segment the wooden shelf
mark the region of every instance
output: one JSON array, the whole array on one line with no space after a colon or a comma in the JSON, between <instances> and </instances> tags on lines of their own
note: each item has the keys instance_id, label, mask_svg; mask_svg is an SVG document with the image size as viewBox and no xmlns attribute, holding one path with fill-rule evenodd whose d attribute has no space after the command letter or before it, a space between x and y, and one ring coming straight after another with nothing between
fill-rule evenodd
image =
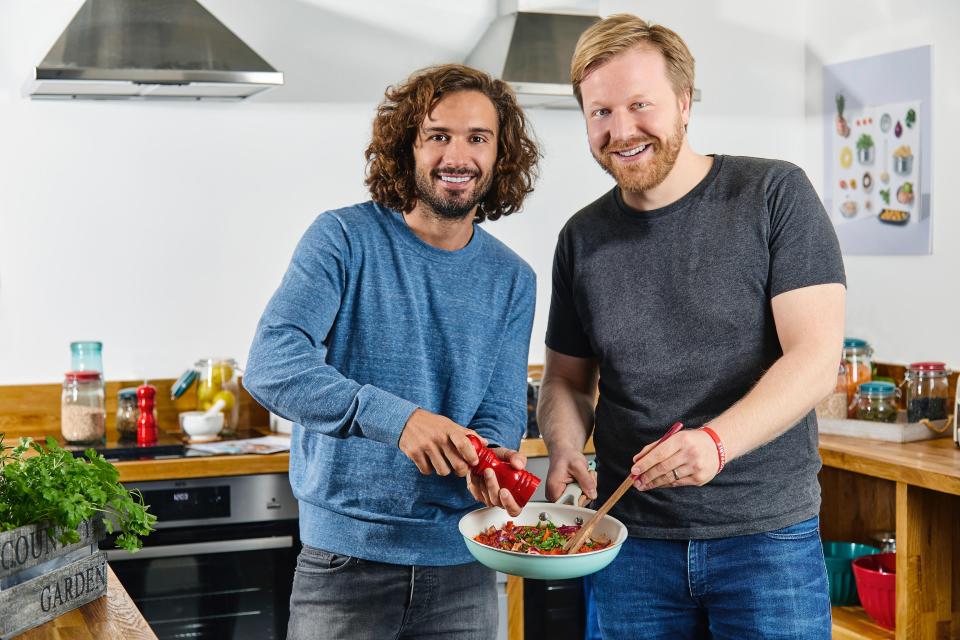
<instances>
[{"instance_id":1,"label":"wooden shelf","mask_svg":"<svg viewBox=\"0 0 960 640\"><path fill-rule=\"evenodd\" d=\"M862 607L832 607L833 627L832 639L837 640L872 640L877 639L892 640L895 636L894 631L886 629L876 624L865 612Z\"/></svg>"},{"instance_id":2,"label":"wooden shelf","mask_svg":"<svg viewBox=\"0 0 960 640\"><path fill-rule=\"evenodd\" d=\"M893 633L874 624L858 609L835 608L834 638L895 638L899 640L954 640L960 638L960 579L960 463L960 454L950 439L900 444L858 440L836 436L821 436L820 449L825 463L820 475L822 495L821 532L824 540L852 541L876 545L877 532L896 531L896 553L897 629Z\"/></svg>"}]
</instances>

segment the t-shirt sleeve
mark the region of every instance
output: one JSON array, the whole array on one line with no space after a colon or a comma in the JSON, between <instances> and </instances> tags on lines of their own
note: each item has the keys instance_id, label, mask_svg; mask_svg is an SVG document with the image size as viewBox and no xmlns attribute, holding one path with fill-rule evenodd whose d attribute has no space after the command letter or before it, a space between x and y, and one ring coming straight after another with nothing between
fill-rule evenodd
<instances>
[{"instance_id":1,"label":"t-shirt sleeve","mask_svg":"<svg viewBox=\"0 0 960 640\"><path fill-rule=\"evenodd\" d=\"M566 230L560 234L555 252L552 276L552 292L545 343L548 348L563 354L576 357L593 357L594 353L575 304L576 300L573 288L573 260Z\"/></svg>"},{"instance_id":2,"label":"t-shirt sleeve","mask_svg":"<svg viewBox=\"0 0 960 640\"><path fill-rule=\"evenodd\" d=\"M768 287L770 298L791 290L820 284L837 283L846 285L845 274L842 256L834 228L820 200L808 178L801 169L795 168L772 186L767 196L767 204L770 215L770 232L769 236L770 264Z\"/></svg>"}]
</instances>

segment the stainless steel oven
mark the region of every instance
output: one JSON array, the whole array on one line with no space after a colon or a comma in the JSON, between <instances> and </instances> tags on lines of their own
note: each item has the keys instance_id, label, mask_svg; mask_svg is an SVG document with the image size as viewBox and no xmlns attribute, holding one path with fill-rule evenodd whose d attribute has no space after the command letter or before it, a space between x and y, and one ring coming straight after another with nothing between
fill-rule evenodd
<instances>
[{"instance_id":1,"label":"stainless steel oven","mask_svg":"<svg viewBox=\"0 0 960 640\"><path fill-rule=\"evenodd\" d=\"M299 547L297 503L291 491L286 473L256 475L134 483L126 486L140 489L151 512L158 516L157 530L144 540L144 548L134 555L115 548L112 536L101 543L116 574L160 640L176 639L257 640L284 639L289 615L289 598Z\"/></svg>"}]
</instances>

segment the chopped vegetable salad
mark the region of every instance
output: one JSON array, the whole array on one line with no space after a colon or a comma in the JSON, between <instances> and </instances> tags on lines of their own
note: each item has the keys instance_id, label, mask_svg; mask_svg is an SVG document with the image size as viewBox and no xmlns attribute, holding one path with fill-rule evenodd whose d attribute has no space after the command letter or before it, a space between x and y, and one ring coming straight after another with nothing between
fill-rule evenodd
<instances>
[{"instance_id":1,"label":"chopped vegetable salad","mask_svg":"<svg viewBox=\"0 0 960 640\"><path fill-rule=\"evenodd\" d=\"M543 521L534 526L526 525L518 526L509 520L501 529L491 526L474 537L475 541L497 549L537 555L565 555L563 548L567 541L579 531L582 525L563 525L558 527L550 521ZM576 553L586 553L610 547L611 542L588 538Z\"/></svg>"}]
</instances>

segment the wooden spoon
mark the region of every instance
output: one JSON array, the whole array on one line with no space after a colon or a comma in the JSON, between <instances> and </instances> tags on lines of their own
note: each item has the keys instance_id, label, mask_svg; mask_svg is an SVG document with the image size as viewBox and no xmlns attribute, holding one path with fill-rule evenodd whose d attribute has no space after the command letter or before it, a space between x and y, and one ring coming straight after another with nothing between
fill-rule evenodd
<instances>
[{"instance_id":1,"label":"wooden spoon","mask_svg":"<svg viewBox=\"0 0 960 640\"><path fill-rule=\"evenodd\" d=\"M626 478L618 488L587 522L583 525L575 536L568 540L563 549L566 554L576 553L590 534L597 523L601 520L632 485L636 478L631 473ZM676 422L670 428L655 444L646 455L653 451L656 447L683 428L682 422Z\"/></svg>"}]
</instances>

